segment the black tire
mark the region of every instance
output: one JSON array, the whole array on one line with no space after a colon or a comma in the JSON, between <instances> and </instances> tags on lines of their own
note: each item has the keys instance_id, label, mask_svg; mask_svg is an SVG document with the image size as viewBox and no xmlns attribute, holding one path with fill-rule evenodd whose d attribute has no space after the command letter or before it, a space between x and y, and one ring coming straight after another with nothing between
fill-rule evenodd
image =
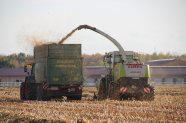
<instances>
[{"instance_id":1,"label":"black tire","mask_svg":"<svg viewBox=\"0 0 186 123\"><path fill-rule=\"evenodd\" d=\"M109 98L112 100L120 100L119 87L120 87L118 83L112 82L110 82L109 89Z\"/></svg>"},{"instance_id":2,"label":"black tire","mask_svg":"<svg viewBox=\"0 0 186 123\"><path fill-rule=\"evenodd\" d=\"M36 100L41 101L45 101L49 99L48 97L47 99L47 95L46 90L45 92L42 86L43 85L37 85L36 94Z\"/></svg>"},{"instance_id":3,"label":"black tire","mask_svg":"<svg viewBox=\"0 0 186 123\"><path fill-rule=\"evenodd\" d=\"M106 78L102 78L100 81L100 83L98 93L98 99L106 99L107 97L106 83Z\"/></svg>"},{"instance_id":4,"label":"black tire","mask_svg":"<svg viewBox=\"0 0 186 123\"><path fill-rule=\"evenodd\" d=\"M74 95L72 96L67 96L67 99L70 100L81 100L82 96L83 95Z\"/></svg>"},{"instance_id":5,"label":"black tire","mask_svg":"<svg viewBox=\"0 0 186 123\"><path fill-rule=\"evenodd\" d=\"M43 93L42 88L39 84L37 87L36 96L36 100L41 101L43 100Z\"/></svg>"},{"instance_id":6,"label":"black tire","mask_svg":"<svg viewBox=\"0 0 186 123\"><path fill-rule=\"evenodd\" d=\"M30 81L27 77L25 80L25 96L26 100L36 100L36 93L35 84L30 82ZM26 93L26 91L27 91L27 92Z\"/></svg>"},{"instance_id":7,"label":"black tire","mask_svg":"<svg viewBox=\"0 0 186 123\"><path fill-rule=\"evenodd\" d=\"M132 98L135 98L131 95L129 94L125 94L120 96L120 100L132 100ZM137 97L136 99L138 100Z\"/></svg>"},{"instance_id":8,"label":"black tire","mask_svg":"<svg viewBox=\"0 0 186 123\"><path fill-rule=\"evenodd\" d=\"M74 100L81 100L82 96L83 95L77 95L73 97L76 99Z\"/></svg>"},{"instance_id":9,"label":"black tire","mask_svg":"<svg viewBox=\"0 0 186 123\"><path fill-rule=\"evenodd\" d=\"M25 82L22 82L20 86L20 99L22 100L26 100L25 93Z\"/></svg>"},{"instance_id":10,"label":"black tire","mask_svg":"<svg viewBox=\"0 0 186 123\"><path fill-rule=\"evenodd\" d=\"M148 95L146 95L147 100L152 101L154 100L155 96L154 87L151 86L149 87L151 91Z\"/></svg>"},{"instance_id":11,"label":"black tire","mask_svg":"<svg viewBox=\"0 0 186 123\"><path fill-rule=\"evenodd\" d=\"M143 100L149 101L153 101L155 96L154 89L155 88L149 85L146 86L150 88L150 93L144 94L143 96Z\"/></svg>"}]
</instances>

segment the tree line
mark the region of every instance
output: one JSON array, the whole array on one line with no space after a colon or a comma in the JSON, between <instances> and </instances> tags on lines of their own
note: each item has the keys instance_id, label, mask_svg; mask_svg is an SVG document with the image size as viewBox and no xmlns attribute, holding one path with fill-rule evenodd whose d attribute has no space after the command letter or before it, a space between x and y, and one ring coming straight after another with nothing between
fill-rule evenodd
<instances>
[{"instance_id":1,"label":"tree line","mask_svg":"<svg viewBox=\"0 0 186 123\"><path fill-rule=\"evenodd\" d=\"M151 54L139 53L137 55L139 58L141 62L146 62L150 60L166 59L170 59L175 58L184 62L185 62L186 65L186 54L179 55L175 55L170 53L164 53L160 52L160 53L155 52ZM104 65L103 58L104 55L102 54L97 53L92 55L83 54L84 61L84 65L87 66L100 66Z\"/></svg>"},{"instance_id":2,"label":"tree line","mask_svg":"<svg viewBox=\"0 0 186 123\"><path fill-rule=\"evenodd\" d=\"M7 56L3 55L0 55L0 68L17 68L22 67L27 63L31 61L33 61L33 56L29 55L27 55L24 53L19 53L17 54L12 54ZM155 52L151 54L141 54L143 53L138 54L138 56L142 62L145 62L151 60L165 59L176 58L178 59L186 62L186 54L180 55L174 55L170 53L159 53ZM104 55L102 54L97 53L95 54L90 55L86 54L83 54L83 61L84 59L83 65L86 66L100 66L104 65L103 58Z\"/></svg>"},{"instance_id":3,"label":"tree line","mask_svg":"<svg viewBox=\"0 0 186 123\"><path fill-rule=\"evenodd\" d=\"M7 56L3 55L0 55L0 68L16 68L23 67L27 61L28 62L31 61L33 58L34 57L30 55L26 55L25 53L21 53L17 54L12 54Z\"/></svg>"}]
</instances>

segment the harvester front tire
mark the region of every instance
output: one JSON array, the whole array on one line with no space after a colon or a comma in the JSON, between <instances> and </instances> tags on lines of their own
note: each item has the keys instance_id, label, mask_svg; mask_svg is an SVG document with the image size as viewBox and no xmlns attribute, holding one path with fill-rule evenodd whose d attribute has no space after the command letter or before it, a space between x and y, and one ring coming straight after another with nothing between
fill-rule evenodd
<instances>
[{"instance_id":1,"label":"harvester front tire","mask_svg":"<svg viewBox=\"0 0 186 123\"><path fill-rule=\"evenodd\" d=\"M106 99L106 91L107 93L106 88L106 78L102 78L100 81L100 83L98 93L98 99L103 100L101 99Z\"/></svg>"},{"instance_id":2,"label":"harvester front tire","mask_svg":"<svg viewBox=\"0 0 186 123\"><path fill-rule=\"evenodd\" d=\"M119 90L119 86L120 87L118 83L112 82L111 82L109 86L110 86L109 89L109 98L112 100L120 100Z\"/></svg>"}]
</instances>

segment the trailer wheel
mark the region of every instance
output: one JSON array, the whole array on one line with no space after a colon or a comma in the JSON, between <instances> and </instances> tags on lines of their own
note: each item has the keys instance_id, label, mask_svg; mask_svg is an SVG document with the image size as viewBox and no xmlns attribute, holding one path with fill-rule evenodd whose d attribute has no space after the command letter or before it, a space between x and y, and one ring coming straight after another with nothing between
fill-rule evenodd
<instances>
[{"instance_id":1,"label":"trailer wheel","mask_svg":"<svg viewBox=\"0 0 186 123\"><path fill-rule=\"evenodd\" d=\"M83 95L77 95L79 96L75 96L76 101L77 100L81 100L82 96Z\"/></svg>"},{"instance_id":2,"label":"trailer wheel","mask_svg":"<svg viewBox=\"0 0 186 123\"><path fill-rule=\"evenodd\" d=\"M22 100L26 100L25 93L25 82L22 82L20 86L20 99Z\"/></svg>"},{"instance_id":3,"label":"trailer wheel","mask_svg":"<svg viewBox=\"0 0 186 123\"><path fill-rule=\"evenodd\" d=\"M44 101L48 100L47 95L42 86L43 85L39 85L37 86L36 95L36 100L40 101Z\"/></svg>"},{"instance_id":4,"label":"trailer wheel","mask_svg":"<svg viewBox=\"0 0 186 123\"><path fill-rule=\"evenodd\" d=\"M43 91L41 85L39 85L37 86L37 90L36 94L37 92L36 96L36 100L41 101L43 100Z\"/></svg>"},{"instance_id":5,"label":"trailer wheel","mask_svg":"<svg viewBox=\"0 0 186 123\"><path fill-rule=\"evenodd\" d=\"M81 100L82 96L83 95L74 95L72 96L67 96L67 99L70 100Z\"/></svg>"}]
</instances>

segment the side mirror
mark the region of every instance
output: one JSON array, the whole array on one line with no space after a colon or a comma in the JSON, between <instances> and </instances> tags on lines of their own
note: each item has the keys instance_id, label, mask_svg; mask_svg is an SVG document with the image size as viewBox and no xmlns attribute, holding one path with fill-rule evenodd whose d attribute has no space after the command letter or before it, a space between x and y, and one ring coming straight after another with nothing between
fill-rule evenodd
<instances>
[{"instance_id":1,"label":"side mirror","mask_svg":"<svg viewBox=\"0 0 186 123\"><path fill-rule=\"evenodd\" d=\"M24 72L27 72L27 66L25 64L24 68Z\"/></svg>"}]
</instances>

